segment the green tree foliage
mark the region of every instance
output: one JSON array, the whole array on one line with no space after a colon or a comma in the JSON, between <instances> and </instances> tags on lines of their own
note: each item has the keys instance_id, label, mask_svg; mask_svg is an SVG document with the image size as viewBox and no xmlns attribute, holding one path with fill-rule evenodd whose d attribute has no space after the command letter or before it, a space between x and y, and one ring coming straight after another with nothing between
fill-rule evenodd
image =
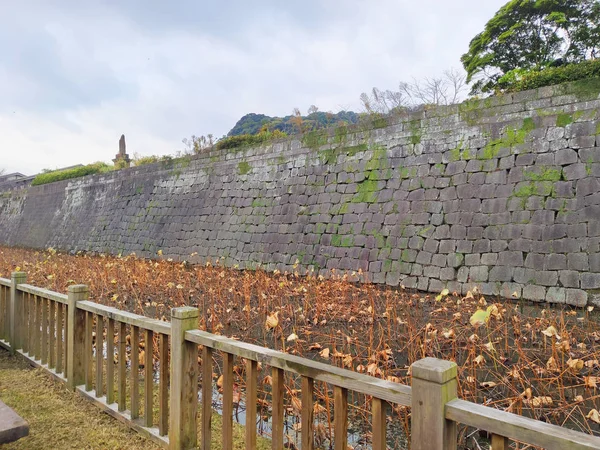
<instances>
[{"instance_id":1,"label":"green tree foliage","mask_svg":"<svg viewBox=\"0 0 600 450\"><path fill-rule=\"evenodd\" d=\"M467 73L467 82L476 81L473 86L473 92L491 92L495 90L500 79L515 70L541 70L552 65L558 65L566 63L576 63L596 57L600 51L600 5L598 0L511 0L499 10L491 20L486 24L485 29L471 40L468 52L460 58Z\"/></svg>"},{"instance_id":2,"label":"green tree foliage","mask_svg":"<svg viewBox=\"0 0 600 450\"><path fill-rule=\"evenodd\" d=\"M311 131L324 128L342 123L353 124L358 122L358 114L351 111L342 111L338 113L323 112L318 111L316 107L311 107L308 115L304 116L296 114L283 117L272 117L261 114L250 113L242 117L229 132L227 136L252 135L258 134L264 127L271 131L279 131L289 134L294 134L300 132Z\"/></svg>"}]
</instances>

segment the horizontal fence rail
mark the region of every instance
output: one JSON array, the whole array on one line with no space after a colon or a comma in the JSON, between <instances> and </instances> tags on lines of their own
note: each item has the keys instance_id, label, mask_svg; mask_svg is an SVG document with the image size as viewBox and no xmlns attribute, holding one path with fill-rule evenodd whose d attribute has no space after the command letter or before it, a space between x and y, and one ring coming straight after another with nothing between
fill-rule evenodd
<instances>
[{"instance_id":1,"label":"horizontal fence rail","mask_svg":"<svg viewBox=\"0 0 600 450\"><path fill-rule=\"evenodd\" d=\"M258 372L261 365L270 366L272 434L272 449L284 449L284 420L285 374L300 378L301 449L312 449L315 445L315 381L333 387L333 443L335 449L347 450L349 393L361 394L371 402L371 443L374 450L386 449L387 403L411 408L411 450L455 450L457 446L457 424L461 424L491 432L491 450L507 450L510 440L549 449L600 449L600 438L463 400L457 399L457 366L453 362L425 358L411 365L412 386L406 386L315 361L198 330L199 309L190 307L172 309L170 323L149 318L89 301L87 285L70 286L66 295L28 285L24 272L14 272L9 280L0 277L0 345L42 368L111 415L166 448L176 449L211 448L212 424L213 367L216 355L222 357L222 449L231 449L233 445L234 362L237 357L243 362L246 386L245 393L246 412L245 445L248 450L256 448L257 436ZM197 402L200 385L202 402Z\"/></svg>"},{"instance_id":2,"label":"horizontal fence rail","mask_svg":"<svg viewBox=\"0 0 600 450\"><path fill-rule=\"evenodd\" d=\"M391 382L327 364L243 342L198 330L192 330L185 333L186 340L226 353L265 364L289 372L316 380L321 381L359 393L374 396L386 401L404 406L411 406L411 387Z\"/></svg>"},{"instance_id":3,"label":"horizontal fence rail","mask_svg":"<svg viewBox=\"0 0 600 450\"><path fill-rule=\"evenodd\" d=\"M591 450L600 448L599 438L579 432L507 412L466 401L456 399L447 403L445 417L450 420L484 430L504 439L510 438L514 440L541 447L550 450L560 450L564 449L575 450Z\"/></svg>"}]
</instances>

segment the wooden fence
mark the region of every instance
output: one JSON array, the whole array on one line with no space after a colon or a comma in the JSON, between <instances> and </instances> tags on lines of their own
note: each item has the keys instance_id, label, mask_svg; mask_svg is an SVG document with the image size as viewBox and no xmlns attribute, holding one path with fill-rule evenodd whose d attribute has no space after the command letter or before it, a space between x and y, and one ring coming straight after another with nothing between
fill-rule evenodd
<instances>
[{"instance_id":1,"label":"wooden fence","mask_svg":"<svg viewBox=\"0 0 600 450\"><path fill-rule=\"evenodd\" d=\"M301 376L301 449L314 448L313 385L316 380L333 385L334 399L333 437L335 449L347 450L348 410L348 391L360 393L372 398L372 449L386 449L386 402L411 407L411 449L416 450L457 449L457 424L461 423L492 433L492 450L509 449L509 439L549 449L600 449L600 438L458 399L457 394L457 365L451 362L426 357L412 365L412 387L390 382L362 374L198 330L198 308L173 308L170 323L151 319L88 301L88 288L83 285L70 286L66 295L27 285L25 272L14 272L10 280L0 278L0 345L23 356L102 408L108 413L164 447L173 449L210 448L211 438L213 352L220 352L223 357L223 404L222 449L232 449L233 427L234 357L240 357L246 360L246 405L257 405L258 363L272 367L272 449L284 448L284 372ZM248 449L256 448L257 408L248 406L246 413L245 444ZM198 345L202 345L202 415L198 422ZM143 398L140 398L140 370L131 369L127 377L126 355L128 347L133 368L136 361L143 365ZM154 373L153 358L158 360L158 374ZM106 353L102 352L106 335Z\"/></svg>"}]
</instances>

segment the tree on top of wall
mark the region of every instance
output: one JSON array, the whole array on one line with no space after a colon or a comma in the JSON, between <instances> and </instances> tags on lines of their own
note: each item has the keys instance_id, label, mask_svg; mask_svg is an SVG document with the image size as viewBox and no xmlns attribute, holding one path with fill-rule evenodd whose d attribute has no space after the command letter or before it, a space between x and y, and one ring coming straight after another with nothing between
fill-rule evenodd
<instances>
[{"instance_id":1,"label":"tree on top of wall","mask_svg":"<svg viewBox=\"0 0 600 450\"><path fill-rule=\"evenodd\" d=\"M475 81L472 87L472 93L493 92L503 77L514 77L513 71L538 70L555 65L579 62L597 57L600 52L600 2L596 0L511 0L501 8L485 26L484 30L471 40L468 52L463 55L461 60L467 73L467 82Z\"/></svg>"}]
</instances>

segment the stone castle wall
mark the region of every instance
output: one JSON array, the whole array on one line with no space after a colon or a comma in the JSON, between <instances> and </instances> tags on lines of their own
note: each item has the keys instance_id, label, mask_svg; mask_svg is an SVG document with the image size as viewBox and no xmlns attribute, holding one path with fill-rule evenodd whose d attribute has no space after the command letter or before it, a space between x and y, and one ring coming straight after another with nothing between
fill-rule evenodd
<instances>
[{"instance_id":1,"label":"stone castle wall","mask_svg":"<svg viewBox=\"0 0 600 450\"><path fill-rule=\"evenodd\" d=\"M154 257L160 249L165 257L196 262L219 259L225 264L245 268L311 271L328 275L332 269L362 280L434 291L463 291L477 284L485 294L582 305L596 297L600 283L600 82L591 82L545 88L422 111L405 116L375 118L367 125L309 133L299 139L239 150L224 150L85 178L0 193L0 244L18 246L117 253Z\"/></svg>"}]
</instances>

